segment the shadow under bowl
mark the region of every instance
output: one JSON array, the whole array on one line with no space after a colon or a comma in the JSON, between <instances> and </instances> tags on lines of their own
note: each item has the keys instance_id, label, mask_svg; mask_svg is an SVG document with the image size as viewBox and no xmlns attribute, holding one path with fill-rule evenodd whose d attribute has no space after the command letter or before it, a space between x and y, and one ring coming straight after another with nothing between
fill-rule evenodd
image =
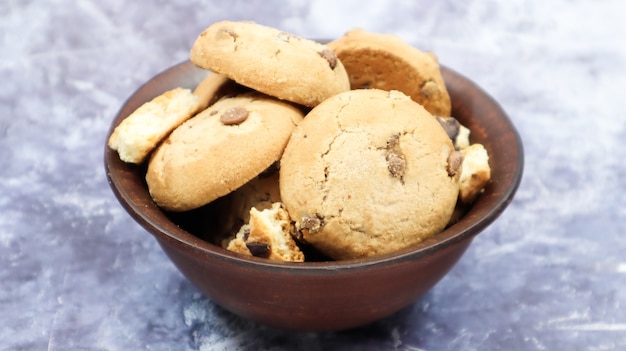
<instances>
[{"instance_id":1,"label":"shadow under bowl","mask_svg":"<svg viewBox=\"0 0 626 351\"><path fill-rule=\"evenodd\" d=\"M483 144L489 153L493 180L460 220L432 238L399 252L366 259L340 261L285 263L238 255L213 244L194 229L194 216L176 218L157 207L150 197L145 181L145 166L122 163L116 152L105 146L104 159L109 184L120 203L131 216L156 239L166 254L184 276L210 299L224 308L242 317L279 328L304 331L342 330L364 325L390 315L408 306L430 289L454 266L470 244L473 238L493 222L511 202L521 180L523 171L523 148L518 132L498 103L473 82L448 68L442 66L442 73L452 101L452 115L471 130L471 142ZM121 121L142 104L167 90L177 87L193 88L209 73L186 61L159 74L142 86L128 99L112 122L107 138ZM204 219L203 228L215 227L220 216L209 216Z\"/></svg>"}]
</instances>

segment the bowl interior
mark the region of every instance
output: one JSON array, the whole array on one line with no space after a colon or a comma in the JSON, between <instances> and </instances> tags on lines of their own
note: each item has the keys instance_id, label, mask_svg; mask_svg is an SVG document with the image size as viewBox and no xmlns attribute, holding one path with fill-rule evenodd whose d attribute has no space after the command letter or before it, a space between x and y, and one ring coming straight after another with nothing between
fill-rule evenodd
<instances>
[{"instance_id":1,"label":"bowl interior","mask_svg":"<svg viewBox=\"0 0 626 351\"><path fill-rule=\"evenodd\" d=\"M326 270L330 267L342 269L382 264L391 260L415 260L460 241L473 237L494 221L512 200L521 180L523 169L523 152L521 140L509 118L497 103L479 87L465 77L446 67L442 67L442 73L452 100L452 115L471 130L471 141L483 144L489 153L492 172L492 180L468 211L459 221L439 234L410 248L391 254L365 259L328 262L281 263L255 258L246 258L230 252L210 242L210 234L215 222L219 220L219 200L198 210L182 214L166 213L156 206L148 193L144 178L145 166L128 164L121 161L116 152L105 146L105 166L110 186L120 202L134 219L162 242L203 255L216 255L225 260L235 261L239 264L278 267L286 269ZM167 90L177 87L193 88L209 73L186 61L164 71L139 88L125 103L111 124L106 140L120 122L142 104Z\"/></svg>"}]
</instances>

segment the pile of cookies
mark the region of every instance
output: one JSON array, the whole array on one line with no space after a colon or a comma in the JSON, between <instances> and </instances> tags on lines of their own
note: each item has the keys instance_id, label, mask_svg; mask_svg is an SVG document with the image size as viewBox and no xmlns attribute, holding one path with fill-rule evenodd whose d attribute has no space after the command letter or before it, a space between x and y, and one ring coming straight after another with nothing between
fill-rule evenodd
<instances>
[{"instance_id":1,"label":"pile of cookies","mask_svg":"<svg viewBox=\"0 0 626 351\"><path fill-rule=\"evenodd\" d=\"M415 244L442 231L455 218L455 209L473 202L490 180L490 171L487 152L481 144L470 144L469 131L451 116L451 102L435 56L416 49L395 36L368 32L356 29L325 45L256 23L223 21L209 26L195 41L190 54L191 62L211 73L193 90L178 88L168 91L139 107L116 128L108 143L126 163L147 163L146 183L156 204L167 211L179 212L192 210L229 196L227 215L221 220L219 232L223 234L222 246L232 252L281 261L308 261L301 247L312 247L333 260L369 257L392 252Z\"/></svg>"}]
</instances>

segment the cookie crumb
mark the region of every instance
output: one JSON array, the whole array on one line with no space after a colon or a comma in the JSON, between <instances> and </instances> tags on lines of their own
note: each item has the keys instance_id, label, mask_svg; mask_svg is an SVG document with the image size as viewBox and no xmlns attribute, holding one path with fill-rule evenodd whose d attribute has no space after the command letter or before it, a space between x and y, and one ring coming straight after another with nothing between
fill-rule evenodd
<instances>
[{"instance_id":1,"label":"cookie crumb","mask_svg":"<svg viewBox=\"0 0 626 351\"><path fill-rule=\"evenodd\" d=\"M248 110L242 107L233 107L225 111L220 117L220 121L225 125L232 125L239 124L245 121L249 115Z\"/></svg>"},{"instance_id":2,"label":"cookie crumb","mask_svg":"<svg viewBox=\"0 0 626 351\"><path fill-rule=\"evenodd\" d=\"M327 61L331 69L335 68L337 64L337 57L334 51L330 49L325 49L318 53L318 54Z\"/></svg>"}]
</instances>

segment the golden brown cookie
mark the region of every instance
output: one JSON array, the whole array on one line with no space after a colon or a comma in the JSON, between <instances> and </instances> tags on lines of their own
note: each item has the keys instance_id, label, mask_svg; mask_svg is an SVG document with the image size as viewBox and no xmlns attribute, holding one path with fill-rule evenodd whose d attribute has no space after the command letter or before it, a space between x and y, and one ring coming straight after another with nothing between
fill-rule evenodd
<instances>
[{"instance_id":1,"label":"golden brown cookie","mask_svg":"<svg viewBox=\"0 0 626 351\"><path fill-rule=\"evenodd\" d=\"M327 44L334 51L344 65L349 76L352 89L369 88L375 88L385 90L400 90L417 102L421 104L432 114L436 116L450 116L451 110L450 98L441 74L439 64L433 54L423 52L405 42L397 36L385 34L372 33L359 29L355 29L348 32L342 37Z\"/></svg>"},{"instance_id":2,"label":"golden brown cookie","mask_svg":"<svg viewBox=\"0 0 626 351\"><path fill-rule=\"evenodd\" d=\"M350 86L346 72L342 64L331 50L324 45L276 29L251 22L243 22L221 21L213 24L203 31L196 40L191 50L190 56L193 63L200 67L223 74L243 85L266 94L307 106L314 106L329 97L341 92L349 90Z\"/></svg>"},{"instance_id":3,"label":"golden brown cookie","mask_svg":"<svg viewBox=\"0 0 626 351\"><path fill-rule=\"evenodd\" d=\"M130 163L141 163L158 144L164 138L173 130L197 112L200 108L199 99L189 89L175 88L164 93L145 103L123 120L114 130L108 141L109 148L117 151L121 160Z\"/></svg>"},{"instance_id":4,"label":"golden brown cookie","mask_svg":"<svg viewBox=\"0 0 626 351\"><path fill-rule=\"evenodd\" d=\"M155 202L164 209L171 211L185 211L199 207L227 194L243 185L262 172L279 159L295 125L303 118L302 112L291 104L254 92L220 100L174 130L170 135L152 155L147 171L146 180L151 194Z\"/></svg>"},{"instance_id":5,"label":"golden brown cookie","mask_svg":"<svg viewBox=\"0 0 626 351\"><path fill-rule=\"evenodd\" d=\"M288 214L281 203L274 203L271 207L260 211L253 207L250 211L250 223L242 226L234 239L227 246L228 250L246 255L270 259L271 260L293 262L304 262L304 255L297 245L291 234L291 222Z\"/></svg>"},{"instance_id":6,"label":"golden brown cookie","mask_svg":"<svg viewBox=\"0 0 626 351\"><path fill-rule=\"evenodd\" d=\"M401 92L372 89L360 89L336 95L312 109L300 125L295 129L282 157L279 179L281 198L304 240L334 259L347 259L373 256L405 248L441 231L448 222L454 209L459 190L460 162L454 161L459 156L450 139L437 120L420 105Z\"/></svg>"}]
</instances>

